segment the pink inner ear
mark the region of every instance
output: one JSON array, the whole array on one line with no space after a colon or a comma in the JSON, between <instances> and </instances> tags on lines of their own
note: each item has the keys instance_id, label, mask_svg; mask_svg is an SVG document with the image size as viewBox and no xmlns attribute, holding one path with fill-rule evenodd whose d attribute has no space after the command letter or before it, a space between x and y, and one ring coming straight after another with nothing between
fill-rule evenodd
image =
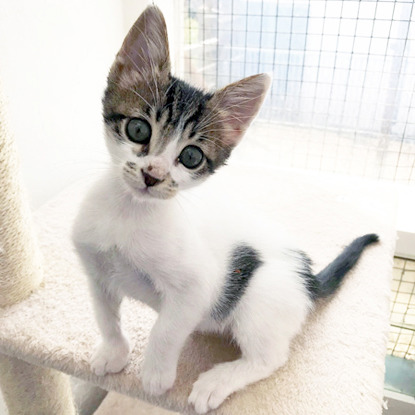
<instances>
[{"instance_id":1,"label":"pink inner ear","mask_svg":"<svg viewBox=\"0 0 415 415\"><path fill-rule=\"evenodd\" d=\"M270 84L270 78L266 73L249 77L229 85L223 89L217 92L219 103L218 107L224 115L223 123L225 132L224 136L224 140L226 144L232 147L237 145L246 130L257 114L260 108Z\"/></svg>"}]
</instances>

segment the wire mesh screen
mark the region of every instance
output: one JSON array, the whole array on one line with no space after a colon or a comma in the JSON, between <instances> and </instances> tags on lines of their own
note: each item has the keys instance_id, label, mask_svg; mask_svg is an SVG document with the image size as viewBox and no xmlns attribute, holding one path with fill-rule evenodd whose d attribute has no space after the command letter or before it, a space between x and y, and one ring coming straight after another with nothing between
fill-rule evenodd
<instances>
[{"instance_id":1,"label":"wire mesh screen","mask_svg":"<svg viewBox=\"0 0 415 415\"><path fill-rule=\"evenodd\" d=\"M394 265L392 287L392 295L390 325L391 323L388 345L388 353L394 356L408 359L415 360L415 261L408 260L400 258L394 258Z\"/></svg>"},{"instance_id":2,"label":"wire mesh screen","mask_svg":"<svg viewBox=\"0 0 415 415\"><path fill-rule=\"evenodd\" d=\"M274 81L255 127L255 136L273 157L273 162L283 165L352 174L399 181L415 184L415 7L412 1L373 1L235 0L184 0L184 77L209 88L218 88L243 77L262 72L270 73Z\"/></svg>"}]
</instances>

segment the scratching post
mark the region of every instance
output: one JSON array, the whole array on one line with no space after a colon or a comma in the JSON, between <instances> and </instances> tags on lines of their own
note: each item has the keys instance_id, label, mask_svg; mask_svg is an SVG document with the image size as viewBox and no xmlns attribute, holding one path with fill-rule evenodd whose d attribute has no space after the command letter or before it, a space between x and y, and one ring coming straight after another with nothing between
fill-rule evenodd
<instances>
[{"instance_id":1,"label":"scratching post","mask_svg":"<svg viewBox=\"0 0 415 415\"><path fill-rule=\"evenodd\" d=\"M42 280L41 258L35 239L29 208L22 189L18 160L14 143L7 124L7 118L4 99L0 84L0 307L12 306L27 297L38 287ZM74 415L75 411L72 401L70 385L67 376L54 370L32 365L15 358L0 355L0 384L10 415Z\"/></svg>"},{"instance_id":2,"label":"scratching post","mask_svg":"<svg viewBox=\"0 0 415 415\"><path fill-rule=\"evenodd\" d=\"M60 372L50 369L32 365L15 358L11 358L4 355L0 355L0 372L1 374L0 383L5 401L10 415L75 415L75 410L73 405L71 392L68 377Z\"/></svg>"},{"instance_id":3,"label":"scratching post","mask_svg":"<svg viewBox=\"0 0 415 415\"><path fill-rule=\"evenodd\" d=\"M28 296L40 283L42 278L40 255L36 245L28 204L23 195L18 160L13 139L8 128L5 104L0 85L0 307L2 307L16 303Z\"/></svg>"}]
</instances>

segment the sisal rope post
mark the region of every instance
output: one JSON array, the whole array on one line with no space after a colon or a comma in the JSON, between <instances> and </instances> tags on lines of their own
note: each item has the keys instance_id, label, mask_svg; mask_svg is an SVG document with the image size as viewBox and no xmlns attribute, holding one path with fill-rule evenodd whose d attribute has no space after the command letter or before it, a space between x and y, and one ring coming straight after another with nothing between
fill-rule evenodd
<instances>
[{"instance_id":1,"label":"sisal rope post","mask_svg":"<svg viewBox=\"0 0 415 415\"><path fill-rule=\"evenodd\" d=\"M69 380L67 376L55 370L42 367L35 366L15 358L12 358L4 355L0 355L0 383L4 399L8 409L9 415L76 415Z\"/></svg>"},{"instance_id":2,"label":"sisal rope post","mask_svg":"<svg viewBox=\"0 0 415 415\"><path fill-rule=\"evenodd\" d=\"M17 154L14 142L7 125L7 115L5 107L5 103L0 84L0 307L10 306L19 302L28 296L39 286L42 280L41 256L37 245L29 207L23 191ZM67 376L54 370L32 365L16 358L0 355L0 384L10 415L75 415L76 411L73 404L70 384Z\"/></svg>"},{"instance_id":3,"label":"sisal rope post","mask_svg":"<svg viewBox=\"0 0 415 415\"><path fill-rule=\"evenodd\" d=\"M38 287L42 280L41 259L33 229L29 207L23 192L17 153L14 141L8 128L5 102L0 86L0 307L11 305L20 301L29 295L34 289Z\"/></svg>"}]
</instances>

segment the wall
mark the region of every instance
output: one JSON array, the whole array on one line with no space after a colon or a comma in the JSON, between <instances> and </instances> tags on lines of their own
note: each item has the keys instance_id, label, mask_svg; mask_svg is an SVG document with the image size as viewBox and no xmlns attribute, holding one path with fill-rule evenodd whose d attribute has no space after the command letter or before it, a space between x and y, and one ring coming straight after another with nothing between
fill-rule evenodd
<instances>
[{"instance_id":1,"label":"wall","mask_svg":"<svg viewBox=\"0 0 415 415\"><path fill-rule=\"evenodd\" d=\"M63 1L41 0L20 0L14 1L0 0L0 49L1 53L0 76L10 103L11 123L20 152L23 174L33 208L38 207L64 187L102 167L106 152L102 141L101 98L108 69L121 43L124 33L122 13L122 3L116 0Z\"/></svg>"}]
</instances>

